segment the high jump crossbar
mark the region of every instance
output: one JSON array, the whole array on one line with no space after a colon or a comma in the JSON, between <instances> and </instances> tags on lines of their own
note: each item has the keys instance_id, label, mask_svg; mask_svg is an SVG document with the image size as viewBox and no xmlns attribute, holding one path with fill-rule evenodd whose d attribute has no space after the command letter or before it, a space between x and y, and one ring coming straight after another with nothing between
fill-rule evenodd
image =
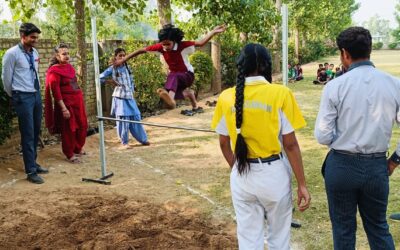
<instances>
[{"instance_id":1,"label":"high jump crossbar","mask_svg":"<svg viewBox=\"0 0 400 250\"><path fill-rule=\"evenodd\" d=\"M159 127L172 129L176 129L192 131L206 132L211 133L215 133L215 131L213 130L197 128L187 127L171 125L167 125L163 124L146 122L140 121L128 120L120 119L116 118L106 117L97 116L98 120L100 121L107 120L125 122L137 124L140 124L148 126Z\"/></svg>"}]
</instances>

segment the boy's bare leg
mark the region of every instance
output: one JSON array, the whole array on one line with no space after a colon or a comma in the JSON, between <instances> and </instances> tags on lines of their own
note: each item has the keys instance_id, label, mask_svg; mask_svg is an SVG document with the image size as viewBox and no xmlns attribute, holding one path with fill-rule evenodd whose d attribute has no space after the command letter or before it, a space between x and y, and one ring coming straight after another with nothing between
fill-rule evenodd
<instances>
[{"instance_id":1,"label":"boy's bare leg","mask_svg":"<svg viewBox=\"0 0 400 250\"><path fill-rule=\"evenodd\" d=\"M156 90L161 99L167 104L169 109L174 109L176 107L176 103L174 99L175 95L175 92L171 91L167 92L165 89L161 88L160 88Z\"/></svg>"},{"instance_id":2,"label":"boy's bare leg","mask_svg":"<svg viewBox=\"0 0 400 250\"><path fill-rule=\"evenodd\" d=\"M188 88L186 88L183 92L183 94L185 98L189 98L191 102L191 104L193 108L194 109L198 108L196 98L193 90Z\"/></svg>"},{"instance_id":3,"label":"boy's bare leg","mask_svg":"<svg viewBox=\"0 0 400 250\"><path fill-rule=\"evenodd\" d=\"M174 100L175 96L175 92L171 90L168 92L168 93L171 99Z\"/></svg>"}]
</instances>

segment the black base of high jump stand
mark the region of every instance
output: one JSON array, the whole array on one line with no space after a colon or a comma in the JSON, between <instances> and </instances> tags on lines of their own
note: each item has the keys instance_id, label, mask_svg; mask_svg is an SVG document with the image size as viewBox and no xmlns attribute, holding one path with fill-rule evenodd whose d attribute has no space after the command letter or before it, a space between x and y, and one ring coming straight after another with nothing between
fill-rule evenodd
<instances>
[{"instance_id":1,"label":"black base of high jump stand","mask_svg":"<svg viewBox=\"0 0 400 250\"><path fill-rule=\"evenodd\" d=\"M87 182L92 182L106 185L110 185L111 183L111 181L106 180L114 175L114 173L112 172L104 176L97 179L87 178L82 178L82 181Z\"/></svg>"}]
</instances>

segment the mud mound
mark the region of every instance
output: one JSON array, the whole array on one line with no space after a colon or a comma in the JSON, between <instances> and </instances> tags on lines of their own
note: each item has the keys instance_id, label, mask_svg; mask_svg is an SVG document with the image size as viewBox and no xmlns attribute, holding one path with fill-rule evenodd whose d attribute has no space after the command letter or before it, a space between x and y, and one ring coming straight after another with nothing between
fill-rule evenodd
<instances>
[{"instance_id":1,"label":"mud mound","mask_svg":"<svg viewBox=\"0 0 400 250\"><path fill-rule=\"evenodd\" d=\"M26 202L23 198L6 201L0 201L0 210L6 211L0 217L0 249L7 249L231 249L236 248L234 236L226 234L223 225L212 225L211 221L203 219L197 214L188 215L177 210L169 210L164 206L151 204L145 201L133 201L121 196L109 196L103 197L99 195L74 193L68 196L61 197L53 193L46 196L54 196L54 199L45 198L24 206L17 205Z\"/></svg>"}]
</instances>

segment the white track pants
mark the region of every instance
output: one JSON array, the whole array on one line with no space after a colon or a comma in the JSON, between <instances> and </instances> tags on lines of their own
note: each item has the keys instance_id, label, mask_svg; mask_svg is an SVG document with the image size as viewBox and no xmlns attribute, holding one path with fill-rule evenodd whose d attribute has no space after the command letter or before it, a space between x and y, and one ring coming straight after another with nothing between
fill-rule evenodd
<instances>
[{"instance_id":1,"label":"white track pants","mask_svg":"<svg viewBox=\"0 0 400 250\"><path fill-rule=\"evenodd\" d=\"M292 215L291 173L290 169L283 164L282 160L277 160L269 163L250 163L250 170L247 174L239 175L236 166L232 169L230 181L233 203L236 215L237 225L237 233L240 250L264 250L264 213L267 213L267 241L269 250L290 250L290 230Z\"/></svg>"}]
</instances>

